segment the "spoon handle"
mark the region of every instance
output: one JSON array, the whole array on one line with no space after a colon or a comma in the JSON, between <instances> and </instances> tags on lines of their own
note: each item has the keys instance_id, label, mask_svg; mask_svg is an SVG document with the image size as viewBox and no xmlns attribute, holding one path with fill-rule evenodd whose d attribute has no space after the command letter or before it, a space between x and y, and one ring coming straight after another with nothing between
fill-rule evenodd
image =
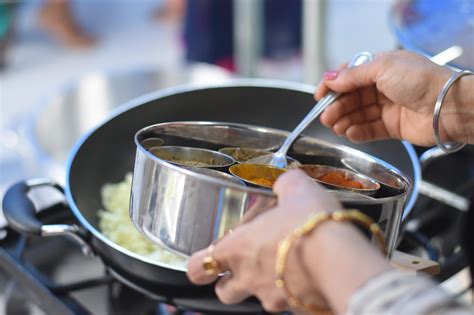
<instances>
[{"instance_id":1,"label":"spoon handle","mask_svg":"<svg viewBox=\"0 0 474 315\"><path fill-rule=\"evenodd\" d=\"M308 126L312 122L331 104L342 94L333 91L329 91L326 96L321 99L305 117L286 139L276 154L286 156L286 154L292 144L296 139ZM356 67L362 64L370 62L373 58L372 54L368 52L362 52L357 54L353 57L348 65L348 68Z\"/></svg>"}]
</instances>

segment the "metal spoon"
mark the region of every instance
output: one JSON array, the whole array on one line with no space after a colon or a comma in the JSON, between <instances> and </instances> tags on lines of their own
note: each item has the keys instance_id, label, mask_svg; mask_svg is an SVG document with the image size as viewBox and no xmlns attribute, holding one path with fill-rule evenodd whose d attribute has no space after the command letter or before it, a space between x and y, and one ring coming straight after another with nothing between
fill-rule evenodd
<instances>
[{"instance_id":1,"label":"metal spoon","mask_svg":"<svg viewBox=\"0 0 474 315\"><path fill-rule=\"evenodd\" d=\"M257 157L247 161L246 164L257 164L270 165L275 167L284 168L287 166L287 160L286 155L291 145L297 138L308 126L312 122L331 104L340 97L341 93L330 91L326 96L319 101L300 123L288 136L280 148L276 153ZM373 55L368 52L362 52L355 55L349 63L348 68L352 68L371 61L373 59Z\"/></svg>"}]
</instances>

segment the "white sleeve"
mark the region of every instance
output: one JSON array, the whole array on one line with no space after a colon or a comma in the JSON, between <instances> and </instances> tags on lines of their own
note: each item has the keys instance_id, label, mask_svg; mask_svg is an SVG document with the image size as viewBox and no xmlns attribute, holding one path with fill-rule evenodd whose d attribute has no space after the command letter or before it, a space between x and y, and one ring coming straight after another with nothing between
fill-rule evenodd
<instances>
[{"instance_id":1,"label":"white sleeve","mask_svg":"<svg viewBox=\"0 0 474 315\"><path fill-rule=\"evenodd\" d=\"M373 278L356 291L349 302L347 313L348 315L381 314L408 314L412 315L445 314L474 315L474 308L463 304L457 301L440 287L433 281L425 276L404 272L397 270L392 270L383 273Z\"/></svg>"}]
</instances>

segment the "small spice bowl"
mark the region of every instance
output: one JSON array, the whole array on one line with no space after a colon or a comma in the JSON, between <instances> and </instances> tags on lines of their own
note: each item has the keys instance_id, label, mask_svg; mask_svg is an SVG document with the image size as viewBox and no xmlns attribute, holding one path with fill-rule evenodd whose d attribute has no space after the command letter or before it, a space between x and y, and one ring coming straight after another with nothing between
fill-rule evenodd
<instances>
[{"instance_id":1,"label":"small spice bowl","mask_svg":"<svg viewBox=\"0 0 474 315\"><path fill-rule=\"evenodd\" d=\"M376 162L366 163L361 163L357 159L351 158L344 158L340 160L344 166L353 171L357 173L366 175L374 180L390 189L395 193L400 192L406 189L406 185L401 179L396 176L397 175L392 169L388 168L382 164L374 163Z\"/></svg>"},{"instance_id":2,"label":"small spice bowl","mask_svg":"<svg viewBox=\"0 0 474 315\"><path fill-rule=\"evenodd\" d=\"M268 155L272 154L272 152L268 150L240 147L226 147L219 149L219 152L226 154L232 157L238 163L246 163L251 160L259 156ZM287 164L288 164L287 168L295 168L300 167L301 163L291 157L287 156Z\"/></svg>"},{"instance_id":3,"label":"small spice bowl","mask_svg":"<svg viewBox=\"0 0 474 315\"><path fill-rule=\"evenodd\" d=\"M226 154L232 157L238 163L243 163L253 158L264 155L271 154L271 152L266 150L250 148L238 147L227 147L219 149L219 152Z\"/></svg>"},{"instance_id":4,"label":"small spice bowl","mask_svg":"<svg viewBox=\"0 0 474 315\"><path fill-rule=\"evenodd\" d=\"M374 180L370 179L370 178L347 169L324 165L310 164L299 166L299 168L306 172L309 177L331 189L350 191L370 196L373 196L380 188L380 184Z\"/></svg>"},{"instance_id":5,"label":"small spice bowl","mask_svg":"<svg viewBox=\"0 0 474 315\"><path fill-rule=\"evenodd\" d=\"M205 149L189 147L171 146L161 146L149 149L148 151L157 157L161 159L176 165L188 167L213 168L225 168L235 163L233 158L225 154L215 151Z\"/></svg>"},{"instance_id":6,"label":"small spice bowl","mask_svg":"<svg viewBox=\"0 0 474 315\"><path fill-rule=\"evenodd\" d=\"M242 180L235 176L219 171L211 169L204 168L190 167L184 167L184 168L200 174L212 177L218 179L233 183L238 185L245 186L245 184Z\"/></svg>"},{"instance_id":7,"label":"small spice bowl","mask_svg":"<svg viewBox=\"0 0 474 315\"><path fill-rule=\"evenodd\" d=\"M162 146L164 144L164 140L160 138L154 137L152 138L148 138L141 141L141 145L148 151L154 148Z\"/></svg>"},{"instance_id":8,"label":"small spice bowl","mask_svg":"<svg viewBox=\"0 0 474 315\"><path fill-rule=\"evenodd\" d=\"M251 184L255 186L269 188L271 189L274 183L280 175L284 173L287 169L283 169L265 165L253 164L237 164L229 167L229 172L233 175L239 178L245 182Z\"/></svg>"}]
</instances>

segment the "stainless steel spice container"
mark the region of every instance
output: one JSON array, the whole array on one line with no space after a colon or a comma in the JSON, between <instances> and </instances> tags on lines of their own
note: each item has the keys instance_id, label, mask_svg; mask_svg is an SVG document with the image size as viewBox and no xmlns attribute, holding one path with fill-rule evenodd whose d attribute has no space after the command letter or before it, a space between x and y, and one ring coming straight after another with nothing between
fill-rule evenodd
<instances>
[{"instance_id":1,"label":"stainless steel spice container","mask_svg":"<svg viewBox=\"0 0 474 315\"><path fill-rule=\"evenodd\" d=\"M161 138L166 146L178 146L202 148L216 151L224 147L240 147L257 148L278 146L286 136L287 132L262 127L237 124L209 122L171 122L145 127L136 134L135 141L137 148L131 195L130 215L133 222L140 231L152 240L186 256L206 247L234 227L243 219L247 219L275 205L278 198L269 190L243 186L194 172L167 162L155 156L142 143L151 138ZM381 187L372 198L359 198L339 192L335 194L347 208L356 208L370 216L380 224L387 239L389 254L393 251L398 235L405 200L412 187L411 181L393 166L360 151L345 146L331 144L311 137L302 137L295 142L289 155L304 164L320 164L364 170L363 175L379 181ZM396 187L384 184L393 182L399 183Z\"/></svg>"}]
</instances>

